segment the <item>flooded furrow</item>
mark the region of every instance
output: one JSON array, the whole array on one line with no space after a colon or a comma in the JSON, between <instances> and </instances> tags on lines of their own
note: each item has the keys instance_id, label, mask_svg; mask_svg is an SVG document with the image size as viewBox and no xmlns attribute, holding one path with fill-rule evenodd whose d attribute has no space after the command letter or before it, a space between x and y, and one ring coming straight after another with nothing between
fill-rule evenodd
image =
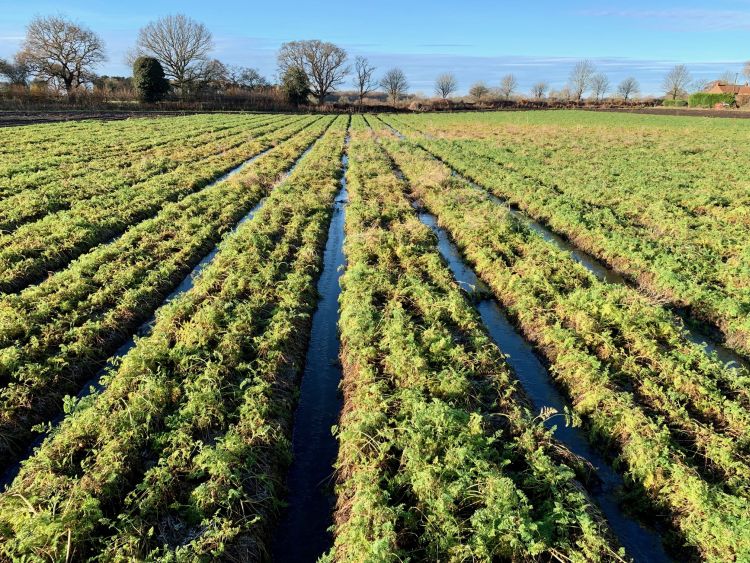
<instances>
[{"instance_id":1,"label":"flooded furrow","mask_svg":"<svg viewBox=\"0 0 750 563\"><path fill-rule=\"evenodd\" d=\"M231 178L242 171L247 167L274 149L278 145L273 145L261 151L234 167L225 172L204 186L186 196L190 197L204 192ZM121 239L132 228L154 217L163 210L165 206L172 202L167 202L153 215L142 220L137 221L128 226L123 230L117 232L107 240L96 244L79 256L81 256L96 250L104 246L111 245ZM55 267L45 270L44 276L36 278L13 289L6 293L19 293L31 286L40 283L46 278L51 276L66 269L70 266L71 261L59 267ZM283 142L285 142L302 133L320 120L318 119L312 121Z\"/></svg>"},{"instance_id":2,"label":"flooded furrow","mask_svg":"<svg viewBox=\"0 0 750 563\"><path fill-rule=\"evenodd\" d=\"M102 368L82 386L76 397L80 399L101 391L104 387L101 380L114 363L126 355L135 345L136 339L148 336L154 326L159 310L192 288L201 272L212 262L220 249L220 244L216 244L209 253L205 255L164 299L158 307L119 347L107 360L106 365ZM8 467L0 477L0 490L4 490L15 478L19 471L22 462L33 454L33 450L40 445L46 437L46 433L38 436L32 440L17 462ZM284 181L297 167L318 141L325 134L325 130L320 136L316 138L283 174L276 185ZM265 196L232 227L231 233L235 232L245 223L253 219L263 206L267 198ZM246 166L270 150L270 148L250 159L232 171L231 175L238 173L242 167ZM61 423L65 415L61 413L46 424L51 428L57 426ZM227 179L230 175L224 175L223 180Z\"/></svg>"},{"instance_id":3,"label":"flooded furrow","mask_svg":"<svg viewBox=\"0 0 750 563\"><path fill-rule=\"evenodd\" d=\"M584 267L598 279L605 283L619 285L627 285L634 288L639 289L636 285L589 253L579 248L567 239L531 217L510 202L495 195L491 191L459 173L443 160L423 146L418 145L433 158L437 160L450 169L453 176L485 194L493 202L504 207L519 221L558 249L567 252L573 259ZM685 330L687 339L691 342L702 347L708 355L714 354L725 366L735 369L743 368L750 369L750 363L746 358L721 343L720 338L715 338L697 326L686 312L669 308L681 320L678 321ZM390 125L381 120L399 139L408 141L404 135Z\"/></svg>"},{"instance_id":4,"label":"flooded furrow","mask_svg":"<svg viewBox=\"0 0 750 563\"><path fill-rule=\"evenodd\" d=\"M536 411L540 411L544 407L553 407L561 416L568 404L555 386L548 371L529 343L519 334L495 301L489 298L491 292L462 258L458 249L443 229L438 226L436 217L423 210L418 211L419 220L434 232L438 240L438 249L451 271L456 282L477 301L476 307L490 336L504 354ZM636 562L666 562L671 560L665 551L659 535L625 514L620 507L619 494L624 485L623 479L611 466L589 443L583 430L577 427L564 425L559 415L545 421L547 428L555 427L554 436L572 452L588 461L595 469L599 482L590 492L608 521L619 542Z\"/></svg>"},{"instance_id":5,"label":"flooded furrow","mask_svg":"<svg viewBox=\"0 0 750 563\"><path fill-rule=\"evenodd\" d=\"M338 303L340 292L339 281L346 262L343 250L345 210L348 199L345 173L348 167L348 155L342 155L342 170L341 187L336 197L323 258L323 270L317 285L319 300L312 321L311 332L301 384L298 404L295 412L292 443L293 447L293 460L287 478L288 493L287 498L288 506L279 522L274 548L274 560L281 562L313 562L331 547L333 539L328 529L331 525L335 501L333 492L334 466L339 447L331 429L338 422L342 406L342 399L339 392L342 370L339 360Z\"/></svg>"}]
</instances>

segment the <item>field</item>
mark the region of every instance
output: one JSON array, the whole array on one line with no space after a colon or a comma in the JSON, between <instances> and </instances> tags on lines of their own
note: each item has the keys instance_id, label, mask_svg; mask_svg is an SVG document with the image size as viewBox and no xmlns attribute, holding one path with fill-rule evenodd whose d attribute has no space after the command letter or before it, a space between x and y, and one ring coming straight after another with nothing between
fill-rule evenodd
<instances>
[{"instance_id":1,"label":"field","mask_svg":"<svg viewBox=\"0 0 750 563\"><path fill-rule=\"evenodd\" d=\"M750 561L750 152L745 120L565 111L393 115L210 115L29 125L0 131L0 561L406 561Z\"/></svg>"}]
</instances>

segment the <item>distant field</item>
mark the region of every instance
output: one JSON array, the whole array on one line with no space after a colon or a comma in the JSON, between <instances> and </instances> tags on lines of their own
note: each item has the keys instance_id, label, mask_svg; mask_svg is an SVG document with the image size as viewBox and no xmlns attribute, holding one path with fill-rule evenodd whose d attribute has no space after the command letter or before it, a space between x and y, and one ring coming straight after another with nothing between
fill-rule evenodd
<instances>
[{"instance_id":1,"label":"distant field","mask_svg":"<svg viewBox=\"0 0 750 563\"><path fill-rule=\"evenodd\" d=\"M311 115L211 115L33 125L0 129L0 472L0 561L245 561L268 560L385 561L750 561L750 151L745 121L578 111L343 116Z\"/></svg>"}]
</instances>

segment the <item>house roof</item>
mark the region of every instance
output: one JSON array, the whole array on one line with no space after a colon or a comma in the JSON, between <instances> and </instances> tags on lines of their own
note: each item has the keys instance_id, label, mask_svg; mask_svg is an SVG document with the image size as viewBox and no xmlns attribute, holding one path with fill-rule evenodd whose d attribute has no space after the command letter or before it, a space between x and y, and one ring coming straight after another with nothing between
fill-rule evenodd
<instances>
[{"instance_id":1,"label":"house roof","mask_svg":"<svg viewBox=\"0 0 750 563\"><path fill-rule=\"evenodd\" d=\"M747 84L743 85L731 84L720 81L714 81L707 87L706 91L710 93L727 93L741 95L750 95L750 85Z\"/></svg>"}]
</instances>

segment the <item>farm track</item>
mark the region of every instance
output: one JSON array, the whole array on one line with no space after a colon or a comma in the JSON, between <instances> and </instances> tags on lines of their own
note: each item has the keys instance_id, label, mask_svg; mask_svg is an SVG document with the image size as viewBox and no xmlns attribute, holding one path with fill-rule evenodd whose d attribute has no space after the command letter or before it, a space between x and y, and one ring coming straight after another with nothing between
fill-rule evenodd
<instances>
[{"instance_id":1,"label":"farm track","mask_svg":"<svg viewBox=\"0 0 750 563\"><path fill-rule=\"evenodd\" d=\"M223 243L219 252L190 290L175 300L159 314L151 335L138 341L117 369L108 375L104 391L85 398L25 465L9 490L0 496L0 534L5 535L0 548L7 559L23 553L63 560L68 553L78 560L92 556L163 560L223 557L257 559L268 555L268 537L278 506L291 435L291 412L315 302L315 281L321 268L321 253L333 207L347 120L340 117L284 183L272 191L260 212ZM63 510L56 509L61 498L68 499ZM18 497L33 501L34 511Z\"/></svg>"},{"instance_id":2,"label":"farm track","mask_svg":"<svg viewBox=\"0 0 750 563\"><path fill-rule=\"evenodd\" d=\"M0 333L0 350L11 359L0 364L0 437L0 470L4 470L31 439L31 427L61 412L63 395L78 393L83 383L99 370L102 364L138 326L142 324L184 276L199 263L221 236L272 190L286 170L294 167L315 140L322 136L332 120L325 118L277 147L255 156L232 175L177 203L170 204L153 218L133 227L121 239L85 255L66 270L23 292L0 299L0 317L3 329ZM191 284L182 282L183 290Z\"/></svg>"},{"instance_id":3,"label":"farm track","mask_svg":"<svg viewBox=\"0 0 750 563\"><path fill-rule=\"evenodd\" d=\"M201 190L239 166L243 162L293 135L320 117L314 117L280 127L255 139L251 139L234 149L178 168L143 185L136 185L118 192L95 197L65 210L49 215L38 221L22 226L11 234L0 236L0 292L15 292L40 281L51 271L62 267L78 256L99 245L115 239L133 225L151 217L166 204Z\"/></svg>"},{"instance_id":4,"label":"farm track","mask_svg":"<svg viewBox=\"0 0 750 563\"><path fill-rule=\"evenodd\" d=\"M239 127L229 132L217 134L209 132L187 143L182 140L175 141L181 144L179 151L172 150L152 163L147 160L141 160L145 165L138 171L125 170L121 162L131 163L137 158L148 159L148 154L137 153L138 157L130 153L120 162L105 157L103 161L105 167L109 169L105 177L97 170L91 172L91 177L85 176L72 182L68 179L55 178L48 187L38 186L31 190L24 190L0 200L0 233L9 234L20 226L40 219L47 215L65 210L100 195L115 194L120 190L129 188L170 172L180 166L238 147L250 137L255 138L286 123L280 121L256 126ZM87 163L86 168L90 167L92 163Z\"/></svg>"},{"instance_id":5,"label":"farm track","mask_svg":"<svg viewBox=\"0 0 750 563\"><path fill-rule=\"evenodd\" d=\"M674 525L708 560L730 552L745 553L742 529L748 513L746 443L747 396L744 388L731 389L737 374L707 359L701 348L692 351L683 335L674 329L669 317L627 293L632 290L604 285L564 254L545 247L547 243L523 233L518 222L474 188L450 175L450 170L414 144L390 141L389 150L415 187L415 192L439 219L524 333L546 357L557 380L572 398L576 411L586 419L594 437L619 445L617 454L629 469L630 478L649 492L657 505L671 508ZM710 514L716 527L709 529L689 517L695 513ZM457 212L457 198L475 221L470 226ZM636 323L618 327L618 308ZM600 303L611 309L606 316L594 318ZM656 328L664 334L652 342L650 336ZM728 420L736 417L737 435ZM476 239L477 228L486 230L480 239ZM653 459L654 451L664 452L664 457ZM684 513L686 501L693 505ZM701 497L695 497L697 491L705 491Z\"/></svg>"},{"instance_id":6,"label":"farm track","mask_svg":"<svg viewBox=\"0 0 750 563\"><path fill-rule=\"evenodd\" d=\"M521 159L505 162L499 151L472 143L452 144L433 138L419 144L474 180L490 188L493 193L521 207L526 214L568 237L579 247L594 255L658 302L671 302L680 316L686 316L691 327L710 324L713 334L705 336L721 345L721 340L746 359L750 353L750 323L746 312L747 306L747 254L743 237L737 235L746 230L747 194L737 187L737 208L724 215L713 216L723 207L703 205L689 211L678 201L645 206L638 200L618 206L611 203L593 203L569 186L564 190L557 186L548 166ZM717 192L708 199L725 200L726 194ZM694 241L689 237L704 231L708 232ZM407 127L413 127L399 119L391 118Z\"/></svg>"}]
</instances>

